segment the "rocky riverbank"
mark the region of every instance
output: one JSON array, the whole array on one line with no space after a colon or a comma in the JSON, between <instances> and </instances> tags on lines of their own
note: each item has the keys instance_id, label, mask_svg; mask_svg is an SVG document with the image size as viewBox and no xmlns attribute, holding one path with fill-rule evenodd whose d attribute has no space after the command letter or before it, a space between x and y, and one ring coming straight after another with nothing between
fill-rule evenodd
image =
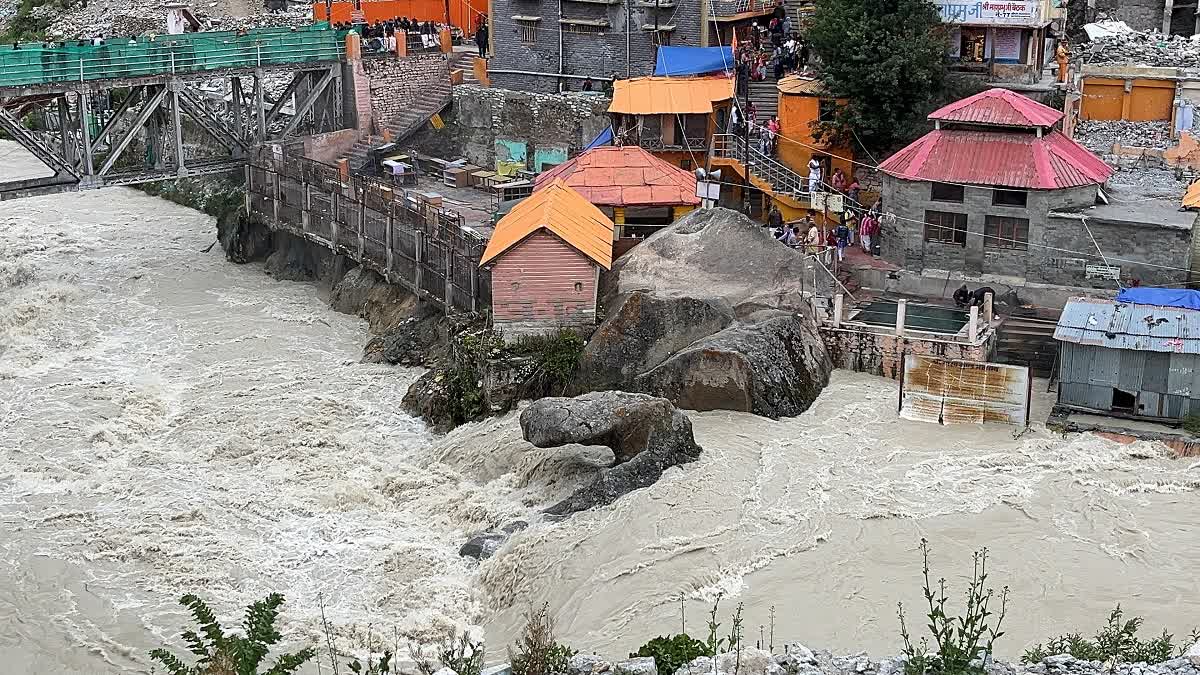
<instances>
[{"instance_id":1,"label":"rocky riverbank","mask_svg":"<svg viewBox=\"0 0 1200 675\"><path fill-rule=\"evenodd\" d=\"M612 662L594 654L578 654L570 659L566 675L905 675L906 660L901 656L876 660L864 653L837 655L825 650L812 650L800 643L788 643L775 653L752 647L720 654L713 658L702 656L694 659L670 673L660 673L654 658L641 656ZM1196 645L1188 654L1156 664L1138 663L1109 663L1076 659L1068 654L1048 656L1038 663L1006 662L989 658L977 661L980 675L1200 675L1200 649ZM506 664L487 670L492 675L511 675L511 666Z\"/></svg>"}]
</instances>

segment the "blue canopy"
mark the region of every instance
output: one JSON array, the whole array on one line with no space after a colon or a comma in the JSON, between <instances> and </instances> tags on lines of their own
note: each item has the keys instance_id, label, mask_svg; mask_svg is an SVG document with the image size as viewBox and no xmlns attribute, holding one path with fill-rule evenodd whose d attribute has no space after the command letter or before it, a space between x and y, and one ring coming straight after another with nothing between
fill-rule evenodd
<instances>
[{"instance_id":1,"label":"blue canopy","mask_svg":"<svg viewBox=\"0 0 1200 675\"><path fill-rule=\"evenodd\" d=\"M614 135L612 127L610 126L603 131L586 146L585 151L593 148L611 144L613 140Z\"/></svg>"},{"instance_id":2,"label":"blue canopy","mask_svg":"<svg viewBox=\"0 0 1200 675\"><path fill-rule=\"evenodd\" d=\"M655 76L675 76L704 74L734 69L735 64L731 47L674 47L664 46L658 48Z\"/></svg>"},{"instance_id":3,"label":"blue canopy","mask_svg":"<svg viewBox=\"0 0 1200 675\"><path fill-rule=\"evenodd\" d=\"M1200 291L1185 289L1145 287L1132 287L1121 291L1117 298L1117 302L1183 308L1195 310L1200 310Z\"/></svg>"}]
</instances>

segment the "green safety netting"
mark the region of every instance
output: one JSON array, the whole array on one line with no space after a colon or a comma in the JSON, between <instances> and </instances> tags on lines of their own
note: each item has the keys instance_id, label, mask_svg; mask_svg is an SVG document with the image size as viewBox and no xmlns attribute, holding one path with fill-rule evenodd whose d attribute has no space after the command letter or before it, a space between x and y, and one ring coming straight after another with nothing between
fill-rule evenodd
<instances>
[{"instance_id":1,"label":"green safety netting","mask_svg":"<svg viewBox=\"0 0 1200 675\"><path fill-rule=\"evenodd\" d=\"M42 42L0 46L0 87L23 86L62 82L74 82L149 76L167 73L188 73L306 62L339 60L344 52L346 31L331 31L326 22L300 28L266 28L242 32L207 32L132 38L108 38L102 46L79 42L55 43L48 49Z\"/></svg>"}]
</instances>

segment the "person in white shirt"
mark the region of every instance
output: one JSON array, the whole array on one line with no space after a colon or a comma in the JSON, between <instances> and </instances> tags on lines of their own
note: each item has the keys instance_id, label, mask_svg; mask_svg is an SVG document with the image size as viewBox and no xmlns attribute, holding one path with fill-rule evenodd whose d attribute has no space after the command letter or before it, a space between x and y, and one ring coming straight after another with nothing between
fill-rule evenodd
<instances>
[{"instance_id":1,"label":"person in white shirt","mask_svg":"<svg viewBox=\"0 0 1200 675\"><path fill-rule=\"evenodd\" d=\"M820 191L822 179L822 168L820 163L815 157L810 159L808 166L809 171L808 180L808 189L809 193L814 193Z\"/></svg>"}]
</instances>

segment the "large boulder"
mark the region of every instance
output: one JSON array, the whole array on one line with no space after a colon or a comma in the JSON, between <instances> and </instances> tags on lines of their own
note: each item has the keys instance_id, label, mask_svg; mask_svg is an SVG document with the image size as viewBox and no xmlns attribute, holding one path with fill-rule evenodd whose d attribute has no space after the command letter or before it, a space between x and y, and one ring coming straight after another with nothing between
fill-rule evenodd
<instances>
[{"instance_id":1,"label":"large boulder","mask_svg":"<svg viewBox=\"0 0 1200 675\"><path fill-rule=\"evenodd\" d=\"M829 381L832 364L813 322L804 315L771 312L769 317L756 316L754 321L732 326L703 339L674 355L657 367L634 378L633 388L664 397L680 407L695 410L727 409L748 412L772 418L797 415L806 410Z\"/></svg>"},{"instance_id":2,"label":"large boulder","mask_svg":"<svg viewBox=\"0 0 1200 675\"><path fill-rule=\"evenodd\" d=\"M547 510L550 514L565 515L596 506L609 504L630 491L652 485L668 467L693 461L698 458L701 450L694 439L690 420L667 400L641 394L607 391L587 394L573 398L546 398L536 401L521 413L520 422L525 440L540 448L549 448L572 444L606 446L614 452L614 466L602 470L590 484L579 489L571 496Z\"/></svg>"},{"instance_id":3,"label":"large boulder","mask_svg":"<svg viewBox=\"0 0 1200 675\"><path fill-rule=\"evenodd\" d=\"M720 301L702 300L689 297L665 298L642 291L635 291L623 299L591 336L580 359L577 382L578 391L618 388L665 361L678 351L732 324L734 320L732 308Z\"/></svg>"},{"instance_id":4,"label":"large boulder","mask_svg":"<svg viewBox=\"0 0 1200 675\"><path fill-rule=\"evenodd\" d=\"M605 303L607 315L587 344L580 360L575 391L612 389L652 394L687 409L745 411L773 418L796 415L807 409L828 382L832 364L814 321L811 297L829 290L830 273L814 261L774 240L766 230L739 213L723 209L709 209L694 212L661 230L620 258L606 280Z\"/></svg>"}]
</instances>

